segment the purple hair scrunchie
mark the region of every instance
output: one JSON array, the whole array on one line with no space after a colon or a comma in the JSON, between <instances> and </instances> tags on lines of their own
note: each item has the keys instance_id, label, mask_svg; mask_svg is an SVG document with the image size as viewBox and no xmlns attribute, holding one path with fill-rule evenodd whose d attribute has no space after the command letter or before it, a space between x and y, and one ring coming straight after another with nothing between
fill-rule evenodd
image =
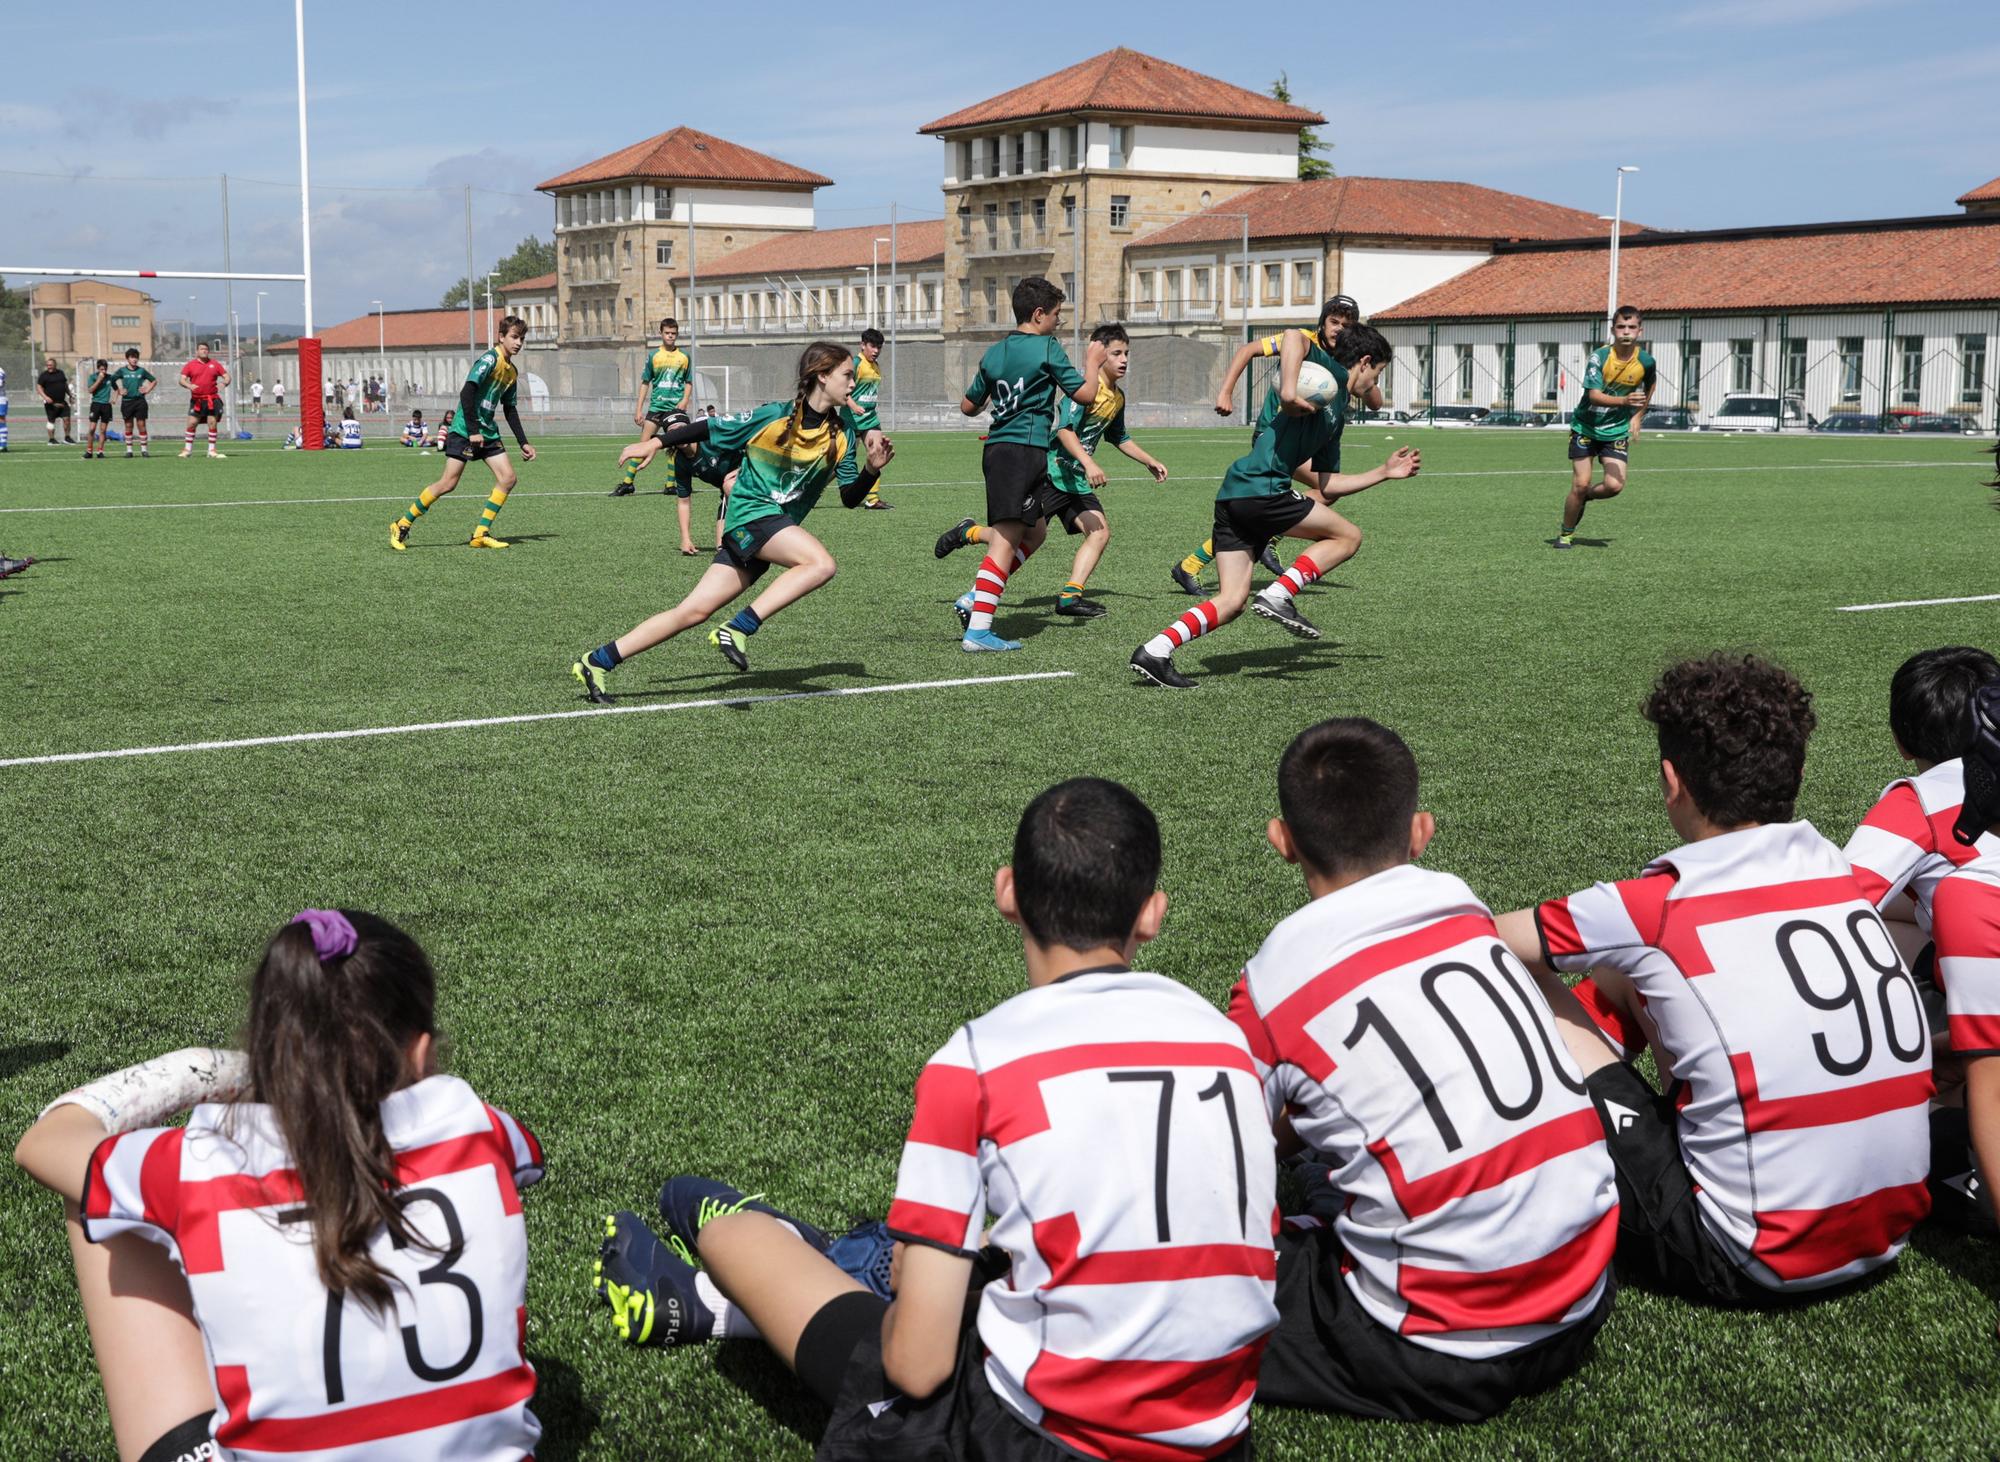
<instances>
[{"instance_id":1,"label":"purple hair scrunchie","mask_svg":"<svg viewBox=\"0 0 2000 1462\"><path fill-rule=\"evenodd\" d=\"M351 955L358 946L358 935L353 925L344 914L337 910L319 909L306 909L297 914L290 922L306 924L310 929L317 958L322 964Z\"/></svg>"}]
</instances>

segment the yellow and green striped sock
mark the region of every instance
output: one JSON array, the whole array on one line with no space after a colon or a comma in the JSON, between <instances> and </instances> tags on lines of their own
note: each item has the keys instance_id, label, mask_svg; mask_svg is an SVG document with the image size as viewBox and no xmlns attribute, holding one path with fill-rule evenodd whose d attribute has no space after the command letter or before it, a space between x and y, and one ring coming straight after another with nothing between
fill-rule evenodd
<instances>
[{"instance_id":1,"label":"yellow and green striped sock","mask_svg":"<svg viewBox=\"0 0 2000 1462\"><path fill-rule=\"evenodd\" d=\"M1209 538L1196 550L1183 559L1180 565L1184 572L1193 575L1198 575L1204 567L1212 561L1214 556L1213 539Z\"/></svg>"},{"instance_id":2,"label":"yellow and green striped sock","mask_svg":"<svg viewBox=\"0 0 2000 1462\"><path fill-rule=\"evenodd\" d=\"M473 537L485 536L491 529L508 496L504 490L496 487L490 494L478 525L474 531Z\"/></svg>"},{"instance_id":3,"label":"yellow and green striped sock","mask_svg":"<svg viewBox=\"0 0 2000 1462\"><path fill-rule=\"evenodd\" d=\"M967 544L978 544L984 540L985 526L978 524L973 524L965 530L964 537Z\"/></svg>"},{"instance_id":4,"label":"yellow and green striped sock","mask_svg":"<svg viewBox=\"0 0 2000 1462\"><path fill-rule=\"evenodd\" d=\"M416 500L411 503L402 519L399 520L400 526L409 527L426 512L437 501L437 496L429 487L421 492Z\"/></svg>"},{"instance_id":5,"label":"yellow and green striped sock","mask_svg":"<svg viewBox=\"0 0 2000 1462\"><path fill-rule=\"evenodd\" d=\"M629 486L633 484L638 473L645 465L642 460L635 458L628 458L623 460L621 464L623 472L620 485Z\"/></svg>"},{"instance_id":6,"label":"yellow and green striped sock","mask_svg":"<svg viewBox=\"0 0 2000 1462\"><path fill-rule=\"evenodd\" d=\"M1057 601L1059 605L1073 603L1081 599L1084 591L1082 585L1075 581L1069 581L1062 586L1057 595Z\"/></svg>"}]
</instances>

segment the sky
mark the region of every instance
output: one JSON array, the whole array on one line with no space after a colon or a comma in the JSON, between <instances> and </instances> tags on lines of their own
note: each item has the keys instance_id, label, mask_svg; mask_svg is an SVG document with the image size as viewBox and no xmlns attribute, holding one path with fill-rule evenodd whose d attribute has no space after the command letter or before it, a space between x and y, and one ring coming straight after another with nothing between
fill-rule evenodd
<instances>
[{"instance_id":1,"label":"sky","mask_svg":"<svg viewBox=\"0 0 2000 1462\"><path fill-rule=\"evenodd\" d=\"M316 324L323 327L373 310L429 307L466 269L465 186L473 186L473 249L479 273L529 233L552 237L553 205L533 185L568 168L683 123L836 178L817 195L822 227L941 214L942 142L916 134L930 120L1121 43L1261 92L1286 70L1295 100L1325 113L1330 160L1341 174L1463 180L1608 214L1616 166L1630 164L1625 215L1650 226L1681 229L1954 212L1957 195L2000 174L2000 40L1978 0L1693 0L1625 10L1548 6L1542 16L1447 0L1425 6L1261 8L1219 27L1217 7L1178 0L1034 13L888 0L858 8L766 0L744 27L598 1L438 5L310 0L306 22ZM13 68L0 108L0 262L54 267L219 268L223 254L220 174L230 174L231 265L241 271L298 272L301 249L292 7L277 0L212 0L198 7L121 7L103 81L76 81L77 26L62 6L21 7L7 24L10 52L52 64ZM225 319L221 283L150 283L164 318ZM303 322L299 285L236 285L235 310L249 333L260 287L266 324ZM143 57L142 88L112 85ZM491 46L464 57L468 34Z\"/></svg>"}]
</instances>

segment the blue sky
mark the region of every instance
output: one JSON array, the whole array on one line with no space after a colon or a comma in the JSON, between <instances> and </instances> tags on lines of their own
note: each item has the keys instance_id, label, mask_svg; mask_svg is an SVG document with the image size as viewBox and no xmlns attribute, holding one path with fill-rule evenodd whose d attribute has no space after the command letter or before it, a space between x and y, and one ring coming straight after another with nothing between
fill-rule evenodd
<instances>
[{"instance_id":1,"label":"blue sky","mask_svg":"<svg viewBox=\"0 0 2000 1462\"><path fill-rule=\"evenodd\" d=\"M1343 174L1462 179L1608 213L1615 165L1640 165L1627 190L1627 215L1656 226L1683 228L1949 212L1958 194L1999 174L2000 52L1988 8L1965 0L1723 0L1590 10L1548 5L1543 17L1444 0L1421 6L1230 10L1179 1L1040 12L981 6L760 4L741 25L623 3L315 4L307 5L317 322L325 325L371 309L426 307L465 270L463 185L474 184L474 247L480 270L529 232L550 235L553 209L535 182L678 123L695 126L836 178L818 197L825 226L939 212L942 144L915 134L923 122L1121 43L1261 91L1285 68L1296 99L1327 114L1332 161ZM33 68L16 67L0 112L0 255L17 264L193 268L221 262L218 173L230 172L233 263L242 270L298 268L297 150L291 5L214 0L199 7L125 7L81 28L102 30L107 79L142 57L146 83L132 92L61 80L40 91ZM16 57L74 55L81 29L60 7L24 7L7 26ZM164 314L223 319L221 284L155 284ZM301 319L298 286L267 285L266 321ZM248 330L255 287L237 287L237 312ZM458 49L468 34L493 43L473 58Z\"/></svg>"}]
</instances>

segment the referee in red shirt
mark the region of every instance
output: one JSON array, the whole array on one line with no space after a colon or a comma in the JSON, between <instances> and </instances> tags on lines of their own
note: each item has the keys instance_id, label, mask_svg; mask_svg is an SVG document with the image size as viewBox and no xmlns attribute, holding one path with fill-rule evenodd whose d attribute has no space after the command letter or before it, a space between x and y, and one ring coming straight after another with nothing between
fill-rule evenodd
<instances>
[{"instance_id":1,"label":"referee in red shirt","mask_svg":"<svg viewBox=\"0 0 2000 1462\"><path fill-rule=\"evenodd\" d=\"M179 455L184 459L192 455L198 423L206 421L208 436L208 456L217 460L225 456L217 449L217 433L223 410L221 390L229 382L229 374L222 362L211 359L209 344L202 342L197 345L196 358L184 365L179 383L190 391L189 412L185 428L183 452Z\"/></svg>"}]
</instances>

